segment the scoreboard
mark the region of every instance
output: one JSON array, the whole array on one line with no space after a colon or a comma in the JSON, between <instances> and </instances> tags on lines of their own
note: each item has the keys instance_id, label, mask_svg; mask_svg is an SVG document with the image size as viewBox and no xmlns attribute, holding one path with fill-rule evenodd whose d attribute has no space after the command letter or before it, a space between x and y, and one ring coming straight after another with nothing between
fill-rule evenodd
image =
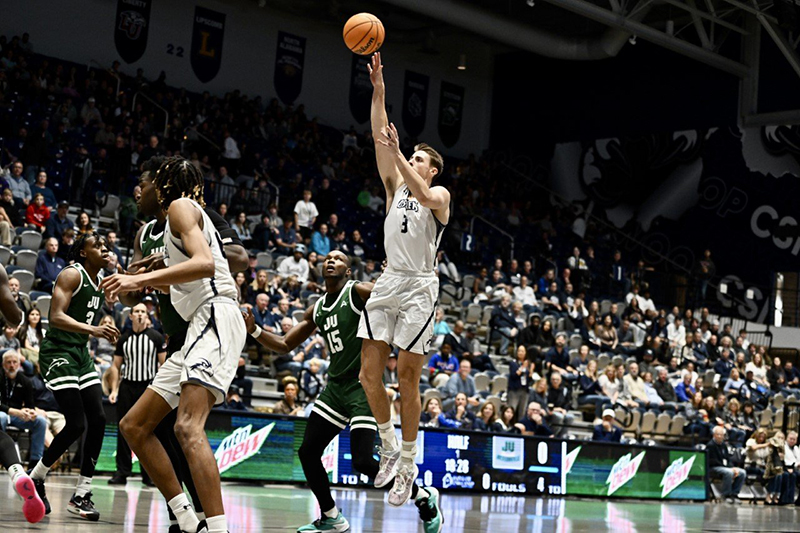
<instances>
[{"instance_id":1,"label":"scoreboard","mask_svg":"<svg viewBox=\"0 0 800 533\"><path fill-rule=\"evenodd\" d=\"M468 491L546 495L561 495L565 493L566 481L562 464L566 454L566 442L550 439L541 439L510 435L421 428L418 435L416 463L419 468L419 483L451 491ZM336 457L338 461L322 461L329 466L329 474L333 483L349 485L365 483L366 478L353 470L349 447L349 433L345 430L326 450L326 458Z\"/></svg>"}]
</instances>

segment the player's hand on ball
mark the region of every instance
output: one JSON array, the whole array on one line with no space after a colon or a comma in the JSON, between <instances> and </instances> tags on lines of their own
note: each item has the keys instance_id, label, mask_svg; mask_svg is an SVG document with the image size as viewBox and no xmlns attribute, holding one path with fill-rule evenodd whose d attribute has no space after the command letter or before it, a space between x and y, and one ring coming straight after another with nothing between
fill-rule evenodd
<instances>
[{"instance_id":1,"label":"player's hand on ball","mask_svg":"<svg viewBox=\"0 0 800 533\"><path fill-rule=\"evenodd\" d=\"M374 87L383 87L384 85L382 69L383 69L380 53L376 51L376 53L372 55L370 62L367 66L370 74L370 80Z\"/></svg>"},{"instance_id":2,"label":"player's hand on ball","mask_svg":"<svg viewBox=\"0 0 800 533\"><path fill-rule=\"evenodd\" d=\"M92 335L97 338L102 337L104 338L113 344L116 342L120 334L120 332L115 326L107 324L95 326Z\"/></svg>"}]
</instances>

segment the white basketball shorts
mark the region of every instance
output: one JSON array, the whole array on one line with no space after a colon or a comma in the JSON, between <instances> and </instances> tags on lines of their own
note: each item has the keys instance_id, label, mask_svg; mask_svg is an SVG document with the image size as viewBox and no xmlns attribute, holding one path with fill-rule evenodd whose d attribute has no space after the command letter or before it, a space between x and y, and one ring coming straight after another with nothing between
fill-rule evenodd
<instances>
[{"instance_id":1,"label":"white basketball shorts","mask_svg":"<svg viewBox=\"0 0 800 533\"><path fill-rule=\"evenodd\" d=\"M438 299L439 281L435 275L408 274L388 269L378 278L359 321L358 338L382 341L399 349L418 354L425 354L433 337L435 307Z\"/></svg>"},{"instance_id":2,"label":"white basketball shorts","mask_svg":"<svg viewBox=\"0 0 800 533\"><path fill-rule=\"evenodd\" d=\"M215 405L223 404L228 390L237 370L239 359L246 341L246 328L237 304L231 298L217 297L208 300L197 309L190 322L185 343L181 350L170 357L159 369L152 383L149 387L165 399L173 409L179 405L179 394L184 383L195 383L208 389L215 397Z\"/></svg>"}]
</instances>

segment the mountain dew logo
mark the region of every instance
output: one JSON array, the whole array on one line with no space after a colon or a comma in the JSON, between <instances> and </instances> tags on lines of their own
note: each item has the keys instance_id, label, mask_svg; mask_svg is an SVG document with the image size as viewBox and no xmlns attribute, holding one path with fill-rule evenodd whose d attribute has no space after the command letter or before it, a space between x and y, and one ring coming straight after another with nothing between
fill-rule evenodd
<instances>
[{"instance_id":1,"label":"mountain dew logo","mask_svg":"<svg viewBox=\"0 0 800 533\"><path fill-rule=\"evenodd\" d=\"M692 467L696 457L693 455L684 463L683 458L679 458L670 465L664 474L659 486L663 487L661 497L664 498L676 488L688 479Z\"/></svg>"},{"instance_id":2,"label":"mountain dew logo","mask_svg":"<svg viewBox=\"0 0 800 533\"><path fill-rule=\"evenodd\" d=\"M563 469L565 475L570 473L571 469L575 462L580 452L582 447L578 446L577 448L568 453L565 457Z\"/></svg>"},{"instance_id":3,"label":"mountain dew logo","mask_svg":"<svg viewBox=\"0 0 800 533\"><path fill-rule=\"evenodd\" d=\"M638 471L640 465L645 455L644 450L631 460L631 454L629 453L620 458L612 468L606 482L609 486L607 495L610 496L634 477Z\"/></svg>"},{"instance_id":4,"label":"mountain dew logo","mask_svg":"<svg viewBox=\"0 0 800 533\"><path fill-rule=\"evenodd\" d=\"M248 425L237 429L223 440L215 452L215 456L220 474L221 474L257 454L263 445L275 424L272 423L251 434L252 425Z\"/></svg>"}]
</instances>

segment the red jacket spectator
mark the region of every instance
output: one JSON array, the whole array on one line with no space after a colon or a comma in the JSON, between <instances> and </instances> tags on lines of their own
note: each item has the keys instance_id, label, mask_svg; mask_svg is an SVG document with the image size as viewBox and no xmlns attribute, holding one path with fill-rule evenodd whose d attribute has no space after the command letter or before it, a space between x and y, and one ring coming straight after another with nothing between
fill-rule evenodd
<instances>
[{"instance_id":1,"label":"red jacket spectator","mask_svg":"<svg viewBox=\"0 0 800 533\"><path fill-rule=\"evenodd\" d=\"M27 207L26 214L26 222L35 226L39 229L43 231L50 216L50 210L44 203L44 198L41 194L37 194L35 197L33 202Z\"/></svg>"}]
</instances>

